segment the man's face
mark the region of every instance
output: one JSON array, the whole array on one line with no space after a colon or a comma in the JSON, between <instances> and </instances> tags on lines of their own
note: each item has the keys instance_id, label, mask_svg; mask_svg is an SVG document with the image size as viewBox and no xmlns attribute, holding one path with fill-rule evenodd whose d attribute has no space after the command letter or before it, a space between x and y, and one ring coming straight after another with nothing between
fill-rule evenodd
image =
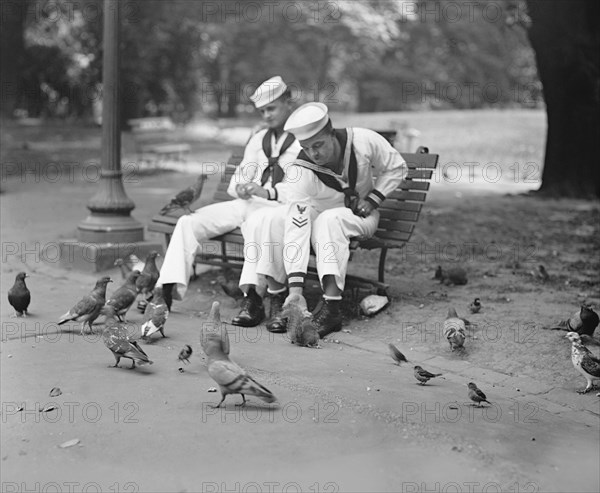
<instances>
[{"instance_id":1,"label":"man's face","mask_svg":"<svg viewBox=\"0 0 600 493\"><path fill-rule=\"evenodd\" d=\"M290 99L280 98L262 107L259 110L264 121L270 129L282 129L287 119L291 113L291 104L289 100Z\"/></svg>"},{"instance_id":2,"label":"man's face","mask_svg":"<svg viewBox=\"0 0 600 493\"><path fill-rule=\"evenodd\" d=\"M299 142L302 148L311 160L318 165L323 166L329 163L333 163L335 159L335 153L334 136L332 132L321 132L316 135L308 139Z\"/></svg>"}]
</instances>

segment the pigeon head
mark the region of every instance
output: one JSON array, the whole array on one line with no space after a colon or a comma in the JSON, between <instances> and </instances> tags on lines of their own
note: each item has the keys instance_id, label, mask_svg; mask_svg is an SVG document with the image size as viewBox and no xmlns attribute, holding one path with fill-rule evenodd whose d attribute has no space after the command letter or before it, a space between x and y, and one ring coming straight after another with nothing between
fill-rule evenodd
<instances>
[{"instance_id":1,"label":"pigeon head","mask_svg":"<svg viewBox=\"0 0 600 493\"><path fill-rule=\"evenodd\" d=\"M96 287L100 287L105 286L110 282L113 282L111 278L107 276L104 276L96 281Z\"/></svg>"},{"instance_id":2,"label":"pigeon head","mask_svg":"<svg viewBox=\"0 0 600 493\"><path fill-rule=\"evenodd\" d=\"M467 385L469 389L473 390L477 389L477 387L475 383L471 382L470 381Z\"/></svg>"},{"instance_id":3,"label":"pigeon head","mask_svg":"<svg viewBox=\"0 0 600 493\"><path fill-rule=\"evenodd\" d=\"M141 273L138 269L134 270L129 274L127 278L127 282L132 283L134 283L141 274Z\"/></svg>"},{"instance_id":4,"label":"pigeon head","mask_svg":"<svg viewBox=\"0 0 600 493\"><path fill-rule=\"evenodd\" d=\"M25 278L28 277L26 273L24 272L19 272L16 276L15 280L18 281L24 281Z\"/></svg>"},{"instance_id":5,"label":"pigeon head","mask_svg":"<svg viewBox=\"0 0 600 493\"><path fill-rule=\"evenodd\" d=\"M565 337L569 339L572 343L581 343L581 339L578 333L574 332L568 332Z\"/></svg>"},{"instance_id":6,"label":"pigeon head","mask_svg":"<svg viewBox=\"0 0 600 493\"><path fill-rule=\"evenodd\" d=\"M161 255L158 252L153 250L147 256L147 260L154 259Z\"/></svg>"}]
</instances>

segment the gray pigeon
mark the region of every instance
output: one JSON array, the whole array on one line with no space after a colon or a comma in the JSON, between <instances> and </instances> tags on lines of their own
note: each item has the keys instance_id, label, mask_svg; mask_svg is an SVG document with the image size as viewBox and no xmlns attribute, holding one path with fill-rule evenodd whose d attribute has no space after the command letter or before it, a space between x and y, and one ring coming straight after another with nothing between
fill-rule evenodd
<instances>
[{"instance_id":1,"label":"gray pigeon","mask_svg":"<svg viewBox=\"0 0 600 493\"><path fill-rule=\"evenodd\" d=\"M158 331L164 339L164 326L169 315L169 311L163 296L161 287L155 287L154 289L152 301L147 304L144 315L144 320L141 327L142 337L148 337Z\"/></svg>"},{"instance_id":2,"label":"gray pigeon","mask_svg":"<svg viewBox=\"0 0 600 493\"><path fill-rule=\"evenodd\" d=\"M136 282L141 273L137 270L133 270L129 275L125 283L120 286L110 297L106 304L114 307L116 314L120 321L123 321L124 316L136 299L138 292L136 288Z\"/></svg>"},{"instance_id":3,"label":"gray pigeon","mask_svg":"<svg viewBox=\"0 0 600 493\"><path fill-rule=\"evenodd\" d=\"M452 306L448 311L447 317L443 325L443 334L449 342L452 351L463 347L466 337L466 331L465 320L458 317L455 309Z\"/></svg>"},{"instance_id":4,"label":"gray pigeon","mask_svg":"<svg viewBox=\"0 0 600 493\"><path fill-rule=\"evenodd\" d=\"M204 184L207 179L207 175L200 175L195 183L189 187L179 192L171 199L170 203L166 205L160 210L159 214L164 215L178 209L184 209L189 215L191 212L190 205L196 201L200 197Z\"/></svg>"},{"instance_id":5,"label":"gray pigeon","mask_svg":"<svg viewBox=\"0 0 600 493\"><path fill-rule=\"evenodd\" d=\"M27 317L27 310L31 300L30 292L25 283L25 278L28 277L24 271L17 274L14 285L12 287L8 292L8 301L15 310L15 316L20 316Z\"/></svg>"},{"instance_id":6,"label":"gray pigeon","mask_svg":"<svg viewBox=\"0 0 600 493\"><path fill-rule=\"evenodd\" d=\"M242 406L246 403L245 395L251 395L256 396L268 403L276 402L275 396L267 389L252 378L240 367L229 359L230 343L226 329L222 324L220 318L220 305L216 300L211 307L210 320L202 324L201 343L202 347L208 359L208 372L212 379L219 385L222 396L221 401L214 407L219 408L228 394L241 394L243 399Z\"/></svg>"},{"instance_id":7,"label":"gray pigeon","mask_svg":"<svg viewBox=\"0 0 600 493\"><path fill-rule=\"evenodd\" d=\"M105 304L105 300L107 284L113 280L110 277L106 276L97 280L94 288L89 294L84 297L66 313L59 318L58 325L61 325L69 321L82 321L81 334L84 334L85 325L87 322L91 334L93 322L99 317L102 308Z\"/></svg>"},{"instance_id":8,"label":"gray pigeon","mask_svg":"<svg viewBox=\"0 0 600 493\"><path fill-rule=\"evenodd\" d=\"M160 274L156 264L156 258L160 254L155 251L151 251L146 258L146 261L144 267L136 281L136 288L138 292L142 294L142 299L138 304L138 309L143 312L145 309L147 303L151 297L153 291Z\"/></svg>"},{"instance_id":9,"label":"gray pigeon","mask_svg":"<svg viewBox=\"0 0 600 493\"><path fill-rule=\"evenodd\" d=\"M149 360L148 356L135 340L130 339L126 327L122 325L116 320L117 314L113 305L106 305L101 309L106 318L106 326L103 331L102 335L104 344L113 354L116 361L114 367L118 367L121 358L132 359L132 365L129 369L134 369L136 365L153 364L152 360Z\"/></svg>"},{"instance_id":10,"label":"gray pigeon","mask_svg":"<svg viewBox=\"0 0 600 493\"><path fill-rule=\"evenodd\" d=\"M302 346L309 347L318 347L320 338L311 313L308 309L306 301L302 295L297 294L293 294L287 297L284 307L280 315L282 319L287 319L287 333L292 343Z\"/></svg>"}]
</instances>

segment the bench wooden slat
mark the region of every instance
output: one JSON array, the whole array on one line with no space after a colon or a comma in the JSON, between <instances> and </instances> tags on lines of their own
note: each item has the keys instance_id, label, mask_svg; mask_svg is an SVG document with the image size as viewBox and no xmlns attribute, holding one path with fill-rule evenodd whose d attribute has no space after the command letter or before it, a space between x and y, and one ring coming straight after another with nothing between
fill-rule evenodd
<instances>
[{"instance_id":1,"label":"bench wooden slat","mask_svg":"<svg viewBox=\"0 0 600 493\"><path fill-rule=\"evenodd\" d=\"M421 191L425 191L429 190L430 183L426 181L405 180L404 182L400 184L399 189L408 191L410 190Z\"/></svg>"},{"instance_id":2,"label":"bench wooden slat","mask_svg":"<svg viewBox=\"0 0 600 493\"><path fill-rule=\"evenodd\" d=\"M377 231L387 231L385 230L394 231L399 231L412 232L416 223L412 223L414 222L399 221L380 219Z\"/></svg>"},{"instance_id":3,"label":"bench wooden slat","mask_svg":"<svg viewBox=\"0 0 600 493\"><path fill-rule=\"evenodd\" d=\"M432 176L433 172L432 170L420 169L409 169L407 175L407 179L425 179L429 180Z\"/></svg>"},{"instance_id":4,"label":"bench wooden slat","mask_svg":"<svg viewBox=\"0 0 600 493\"><path fill-rule=\"evenodd\" d=\"M436 169L439 156L436 154L410 154L400 153L405 160L409 169L421 168Z\"/></svg>"},{"instance_id":5,"label":"bench wooden slat","mask_svg":"<svg viewBox=\"0 0 600 493\"><path fill-rule=\"evenodd\" d=\"M393 240L399 242L405 242L409 240L412 234L412 231L410 232L383 231L378 231L375 235L379 238L389 240Z\"/></svg>"},{"instance_id":6,"label":"bench wooden slat","mask_svg":"<svg viewBox=\"0 0 600 493\"><path fill-rule=\"evenodd\" d=\"M423 192L401 191L396 190L387 196L386 201L402 200L406 200L424 202L426 198L426 193Z\"/></svg>"},{"instance_id":7,"label":"bench wooden slat","mask_svg":"<svg viewBox=\"0 0 600 493\"><path fill-rule=\"evenodd\" d=\"M385 209L387 210L379 210L381 220L382 219L395 220L399 220L413 222L417 222L419 216L419 212L409 211L395 210L391 210Z\"/></svg>"},{"instance_id":8,"label":"bench wooden slat","mask_svg":"<svg viewBox=\"0 0 600 493\"><path fill-rule=\"evenodd\" d=\"M384 210L397 211L404 211L419 212L421 209L423 204L418 202L409 202L397 201L385 200L379 208L380 212Z\"/></svg>"}]
</instances>

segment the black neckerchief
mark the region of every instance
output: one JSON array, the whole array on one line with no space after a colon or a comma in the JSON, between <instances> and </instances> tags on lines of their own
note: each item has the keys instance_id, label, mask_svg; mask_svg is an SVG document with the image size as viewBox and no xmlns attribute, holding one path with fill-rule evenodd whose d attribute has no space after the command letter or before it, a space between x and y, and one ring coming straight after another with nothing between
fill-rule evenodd
<instances>
[{"instance_id":1,"label":"black neckerchief","mask_svg":"<svg viewBox=\"0 0 600 493\"><path fill-rule=\"evenodd\" d=\"M279 157L292 145L296 138L292 134L288 134L281 147L278 156L272 158L272 135L274 135L274 131L270 128L264 135L262 143L262 148L268 160L268 166L263 172L261 179L261 186L265 185L271 175L272 175L272 185L273 187L278 183L282 181L284 174L283 170L279 164Z\"/></svg>"},{"instance_id":2,"label":"black neckerchief","mask_svg":"<svg viewBox=\"0 0 600 493\"><path fill-rule=\"evenodd\" d=\"M355 189L358 174L356 157L352 143L348 143L348 133L347 129L334 129L334 134L341 148L341 157L343 162L347 152L350 152L348 173L349 187L343 187L339 180L334 176L335 174L331 170L322 167L313 162L303 150L299 154L297 159L306 162L306 166L301 162L296 161L296 164L312 170L323 184L339 192L344 193L345 197L344 201L346 206L354 211L358 203L359 196Z\"/></svg>"}]
</instances>

